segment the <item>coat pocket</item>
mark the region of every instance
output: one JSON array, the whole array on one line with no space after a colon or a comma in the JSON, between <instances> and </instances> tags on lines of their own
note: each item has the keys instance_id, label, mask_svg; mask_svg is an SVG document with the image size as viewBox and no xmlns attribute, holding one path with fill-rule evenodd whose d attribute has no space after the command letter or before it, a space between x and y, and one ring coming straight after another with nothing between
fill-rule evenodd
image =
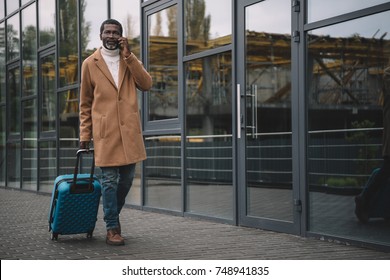
<instances>
[{"instance_id":1,"label":"coat pocket","mask_svg":"<svg viewBox=\"0 0 390 280\"><path fill-rule=\"evenodd\" d=\"M138 112L129 112L131 113L127 113L123 118L123 121L121 121L122 125L126 125L125 126L129 133L132 133L141 134L141 126L140 117Z\"/></svg>"},{"instance_id":2,"label":"coat pocket","mask_svg":"<svg viewBox=\"0 0 390 280\"><path fill-rule=\"evenodd\" d=\"M107 119L105 115L103 115L102 117L101 115L99 127L100 131L100 133L99 134L101 139L104 139L106 135Z\"/></svg>"}]
</instances>

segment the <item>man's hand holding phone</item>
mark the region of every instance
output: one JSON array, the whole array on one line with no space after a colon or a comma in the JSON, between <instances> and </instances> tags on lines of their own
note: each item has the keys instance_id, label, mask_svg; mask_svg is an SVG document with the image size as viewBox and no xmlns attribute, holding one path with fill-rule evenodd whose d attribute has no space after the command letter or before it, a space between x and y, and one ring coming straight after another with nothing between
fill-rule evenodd
<instances>
[{"instance_id":1,"label":"man's hand holding phone","mask_svg":"<svg viewBox=\"0 0 390 280\"><path fill-rule=\"evenodd\" d=\"M118 42L119 48L123 56L127 58L127 57L131 55L131 52L130 47L128 43L128 41L126 37L120 37L118 40Z\"/></svg>"}]
</instances>

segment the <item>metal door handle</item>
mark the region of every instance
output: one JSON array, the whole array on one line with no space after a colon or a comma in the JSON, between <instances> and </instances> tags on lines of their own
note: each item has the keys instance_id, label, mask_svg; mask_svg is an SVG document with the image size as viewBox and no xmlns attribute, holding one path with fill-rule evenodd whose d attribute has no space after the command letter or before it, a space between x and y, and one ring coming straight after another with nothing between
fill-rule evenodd
<instances>
[{"instance_id":1,"label":"metal door handle","mask_svg":"<svg viewBox=\"0 0 390 280\"><path fill-rule=\"evenodd\" d=\"M237 84L236 94L237 112L236 120L237 130L237 138L240 139L241 137L241 102L240 84Z\"/></svg>"},{"instance_id":2,"label":"metal door handle","mask_svg":"<svg viewBox=\"0 0 390 280\"><path fill-rule=\"evenodd\" d=\"M253 126L252 137L256 139L257 139L258 131L257 116L258 118L257 98L258 100L257 93L257 84L253 85L254 90L253 93L253 99L252 108L253 120L252 124Z\"/></svg>"}]
</instances>

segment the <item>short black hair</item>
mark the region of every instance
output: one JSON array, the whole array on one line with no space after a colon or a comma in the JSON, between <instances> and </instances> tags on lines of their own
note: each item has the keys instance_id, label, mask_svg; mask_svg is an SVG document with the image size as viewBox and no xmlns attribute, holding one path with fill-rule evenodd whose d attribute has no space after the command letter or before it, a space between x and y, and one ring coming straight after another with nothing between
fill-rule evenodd
<instances>
[{"instance_id":1,"label":"short black hair","mask_svg":"<svg viewBox=\"0 0 390 280\"><path fill-rule=\"evenodd\" d=\"M121 23L114 19L108 19L104 21L103 21L100 28L100 34L102 34L104 29L104 25L107 24L113 24L119 26L120 31L120 35L122 36L123 30Z\"/></svg>"}]
</instances>

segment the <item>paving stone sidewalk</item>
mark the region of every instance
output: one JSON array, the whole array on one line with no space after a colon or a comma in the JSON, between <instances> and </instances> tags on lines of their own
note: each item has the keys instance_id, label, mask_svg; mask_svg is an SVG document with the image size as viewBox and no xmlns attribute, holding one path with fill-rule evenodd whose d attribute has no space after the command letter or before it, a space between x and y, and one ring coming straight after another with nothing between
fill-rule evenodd
<instances>
[{"instance_id":1,"label":"paving stone sidewalk","mask_svg":"<svg viewBox=\"0 0 390 280\"><path fill-rule=\"evenodd\" d=\"M125 208L121 215L121 223L127 245L117 247L105 245L105 229L100 206L96 228L91 239L87 239L85 234L75 235L60 235L57 241L51 241L47 222L51 196L31 192L0 188L0 260L14 260L18 259L27 260L103 260L107 259L118 260L311 260L390 260L390 253L332 242L251 228L241 227L191 218L144 211L129 208Z\"/></svg>"}]
</instances>

